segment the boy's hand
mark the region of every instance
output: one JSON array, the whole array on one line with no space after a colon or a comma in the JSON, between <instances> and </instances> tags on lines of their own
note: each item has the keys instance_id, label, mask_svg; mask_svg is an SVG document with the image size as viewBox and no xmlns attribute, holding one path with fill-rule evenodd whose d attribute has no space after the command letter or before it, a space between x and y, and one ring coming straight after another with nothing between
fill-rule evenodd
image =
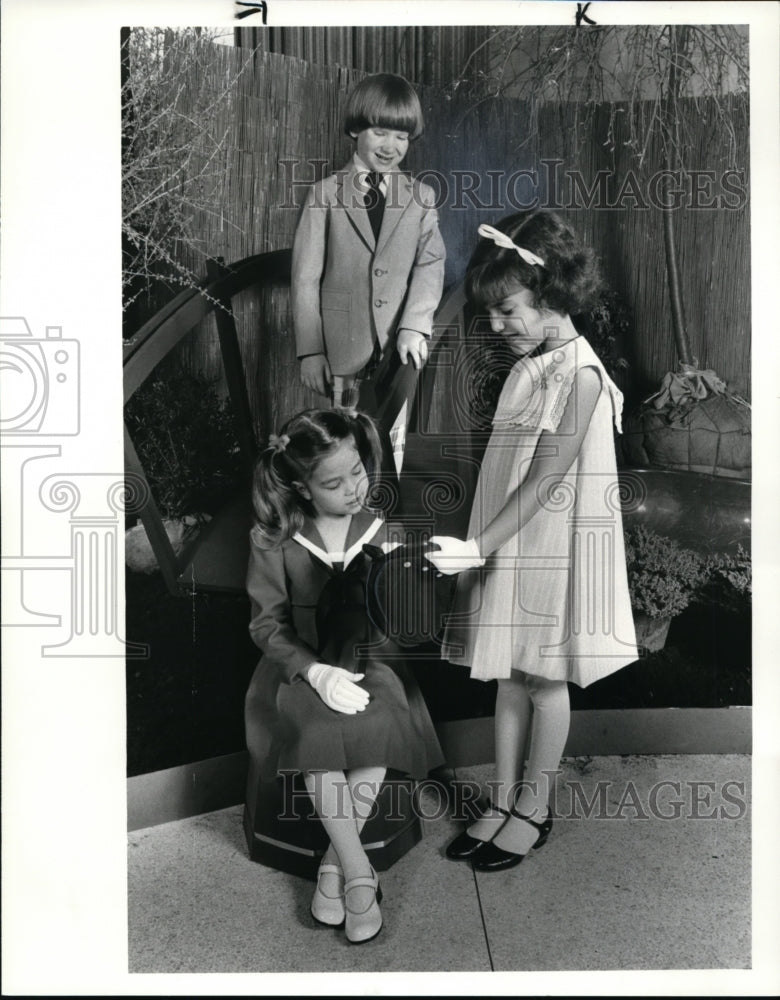
<instances>
[{"instance_id":1,"label":"boy's hand","mask_svg":"<svg viewBox=\"0 0 780 1000\"><path fill-rule=\"evenodd\" d=\"M417 370L422 368L428 357L428 349L427 338L422 334L413 330L401 329L397 337L397 349L402 363L407 364L410 358Z\"/></svg>"},{"instance_id":2,"label":"boy's hand","mask_svg":"<svg viewBox=\"0 0 780 1000\"><path fill-rule=\"evenodd\" d=\"M301 361L301 380L303 385L323 396L329 395L332 384L332 374L327 357L323 354L314 354L304 357Z\"/></svg>"}]
</instances>

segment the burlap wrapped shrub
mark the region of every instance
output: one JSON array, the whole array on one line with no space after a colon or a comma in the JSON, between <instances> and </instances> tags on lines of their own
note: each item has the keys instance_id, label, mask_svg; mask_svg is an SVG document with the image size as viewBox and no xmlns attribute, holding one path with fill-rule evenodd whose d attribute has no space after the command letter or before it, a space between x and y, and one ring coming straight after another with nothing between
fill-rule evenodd
<instances>
[{"instance_id":1,"label":"burlap wrapped shrub","mask_svg":"<svg viewBox=\"0 0 780 1000\"><path fill-rule=\"evenodd\" d=\"M646 400L637 411L625 418L622 445L626 463L637 466L655 466L740 479L751 479L751 413L749 404L727 390L726 384L711 371L701 371L691 365L681 365L679 371L667 373L658 392Z\"/></svg>"}]
</instances>

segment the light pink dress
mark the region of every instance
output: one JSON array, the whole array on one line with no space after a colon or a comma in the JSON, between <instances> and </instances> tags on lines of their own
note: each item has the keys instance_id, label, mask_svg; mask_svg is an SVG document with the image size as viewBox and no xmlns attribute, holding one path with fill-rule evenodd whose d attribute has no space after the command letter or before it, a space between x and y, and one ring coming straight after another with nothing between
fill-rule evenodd
<instances>
[{"instance_id":1,"label":"light pink dress","mask_svg":"<svg viewBox=\"0 0 780 1000\"><path fill-rule=\"evenodd\" d=\"M473 537L496 516L527 474L537 448L554 447L554 442L539 442L543 431L557 430L579 368L594 367L601 377L602 389L577 458L559 486L541 483L546 499L526 525L490 556L483 567L460 574L454 604L445 634L441 658L470 667L473 679L509 678L512 668L553 680L567 680L584 687L637 659L638 655L627 582L620 499L612 426L621 431L622 395L585 339L578 337L549 352L517 362L505 382L493 421L493 430L483 460L471 514L468 537Z\"/></svg>"}]
</instances>

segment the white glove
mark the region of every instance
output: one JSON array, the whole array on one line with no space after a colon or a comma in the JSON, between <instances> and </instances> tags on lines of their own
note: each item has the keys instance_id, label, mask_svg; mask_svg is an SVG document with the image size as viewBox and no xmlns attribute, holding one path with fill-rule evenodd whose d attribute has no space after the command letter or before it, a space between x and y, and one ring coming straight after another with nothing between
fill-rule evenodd
<instances>
[{"instance_id":1,"label":"white glove","mask_svg":"<svg viewBox=\"0 0 780 1000\"><path fill-rule=\"evenodd\" d=\"M366 674L352 673L342 668L314 662L306 672L306 679L329 708L347 714L354 714L364 710L369 700L369 692L353 682L363 679Z\"/></svg>"},{"instance_id":2,"label":"white glove","mask_svg":"<svg viewBox=\"0 0 780 1000\"><path fill-rule=\"evenodd\" d=\"M475 538L464 541L451 536L433 536L430 540L431 545L440 545L440 551L425 552L425 556L435 567L438 571L446 575L451 575L465 570L482 566L486 560L480 555Z\"/></svg>"}]
</instances>

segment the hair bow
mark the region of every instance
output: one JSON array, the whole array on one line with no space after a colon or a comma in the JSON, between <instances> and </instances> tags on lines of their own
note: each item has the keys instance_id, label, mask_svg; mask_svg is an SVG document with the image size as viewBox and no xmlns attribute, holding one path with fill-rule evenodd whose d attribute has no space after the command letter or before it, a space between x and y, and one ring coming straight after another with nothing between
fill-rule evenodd
<instances>
[{"instance_id":1,"label":"hair bow","mask_svg":"<svg viewBox=\"0 0 780 1000\"><path fill-rule=\"evenodd\" d=\"M483 237L491 239L497 246L507 249L514 249L526 263L532 266L545 266L544 261L530 251L515 244L510 237L490 225L482 224L478 228L478 234Z\"/></svg>"},{"instance_id":2,"label":"hair bow","mask_svg":"<svg viewBox=\"0 0 780 1000\"><path fill-rule=\"evenodd\" d=\"M269 447L274 449L275 453L279 453L285 451L286 447L289 443L290 439L286 433L279 436L272 434L269 437Z\"/></svg>"}]
</instances>

